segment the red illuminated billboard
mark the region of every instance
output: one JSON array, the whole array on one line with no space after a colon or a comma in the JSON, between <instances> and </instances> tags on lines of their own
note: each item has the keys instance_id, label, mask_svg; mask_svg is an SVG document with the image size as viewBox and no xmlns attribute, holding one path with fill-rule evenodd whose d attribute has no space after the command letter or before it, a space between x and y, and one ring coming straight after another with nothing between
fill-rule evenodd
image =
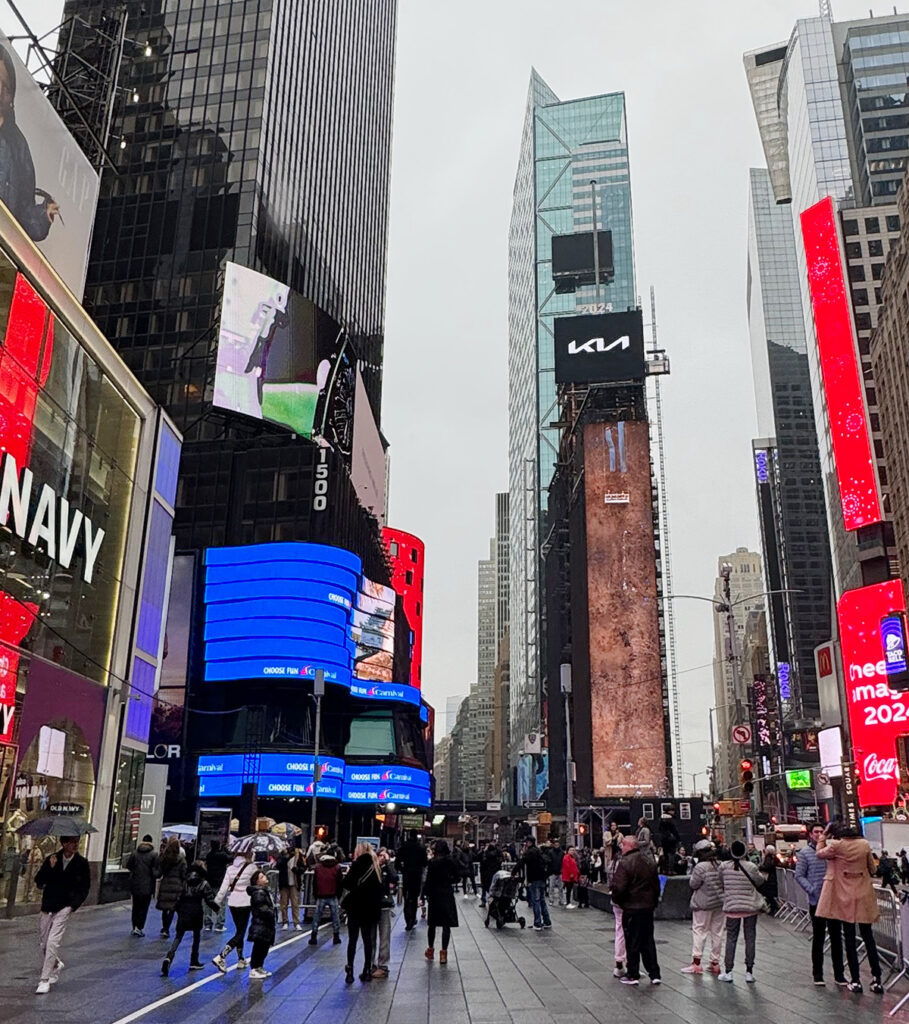
<instances>
[{"instance_id":1,"label":"red illuminated billboard","mask_svg":"<svg viewBox=\"0 0 909 1024\"><path fill-rule=\"evenodd\" d=\"M383 538L388 548L392 564L392 587L401 597L405 614L411 633L411 658L410 685L420 689L422 680L423 594L425 545L418 537L401 530L385 527L383 531Z\"/></svg>"},{"instance_id":2,"label":"red illuminated billboard","mask_svg":"<svg viewBox=\"0 0 909 1024\"><path fill-rule=\"evenodd\" d=\"M840 599L837 609L853 755L856 772L860 780L859 801L862 807L894 803L900 778L899 760L896 743L898 737L909 733L909 692L890 690L880 623L888 617L905 611L905 598L901 581L893 580L845 592Z\"/></svg>"},{"instance_id":3,"label":"red illuminated billboard","mask_svg":"<svg viewBox=\"0 0 909 1024\"><path fill-rule=\"evenodd\" d=\"M661 793L668 782L664 732L663 689L655 557L649 426L646 422L608 422L586 424L583 437L584 451L589 642L593 783L595 797L624 797Z\"/></svg>"},{"instance_id":4,"label":"red illuminated billboard","mask_svg":"<svg viewBox=\"0 0 909 1024\"><path fill-rule=\"evenodd\" d=\"M882 509L866 412L864 391L858 358L833 201L828 197L801 213L801 224L820 363L844 523L848 531L882 521Z\"/></svg>"}]
</instances>

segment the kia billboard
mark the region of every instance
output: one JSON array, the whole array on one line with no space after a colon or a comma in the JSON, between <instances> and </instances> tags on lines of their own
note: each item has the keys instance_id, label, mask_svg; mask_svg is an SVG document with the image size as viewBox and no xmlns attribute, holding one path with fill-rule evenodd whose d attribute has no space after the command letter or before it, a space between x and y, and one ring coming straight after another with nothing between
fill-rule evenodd
<instances>
[{"instance_id":1,"label":"kia billboard","mask_svg":"<svg viewBox=\"0 0 909 1024\"><path fill-rule=\"evenodd\" d=\"M854 764L859 780L859 802L861 807L893 804L901 780L897 744L898 737L909 734L909 693L891 689L888 676L888 663L881 623L895 616L901 617L905 612L905 598L901 581L894 580L848 591L841 596L837 607L845 686Z\"/></svg>"},{"instance_id":2,"label":"kia billboard","mask_svg":"<svg viewBox=\"0 0 909 1024\"><path fill-rule=\"evenodd\" d=\"M645 372L644 341L642 314L640 310L581 316L556 317L553 323L555 359L555 377L557 383L613 383L644 380Z\"/></svg>"},{"instance_id":3,"label":"kia billboard","mask_svg":"<svg viewBox=\"0 0 909 1024\"><path fill-rule=\"evenodd\" d=\"M325 436L344 454L349 456L353 423L354 383L353 370L343 351L343 333L338 324L311 302L291 290L289 286L246 267L227 262L225 272L213 399L214 406L280 425L303 437Z\"/></svg>"},{"instance_id":4,"label":"kia billboard","mask_svg":"<svg viewBox=\"0 0 909 1024\"><path fill-rule=\"evenodd\" d=\"M5 156L0 177L0 198L28 236L37 246L69 289L81 302L99 187L98 175L65 125L14 50L7 37L0 32L0 138Z\"/></svg>"},{"instance_id":5,"label":"kia billboard","mask_svg":"<svg viewBox=\"0 0 909 1024\"><path fill-rule=\"evenodd\" d=\"M663 701L663 672L660 646L653 518L649 425L642 421L587 423L583 432L585 480L587 566L587 600L589 632L593 784L595 798L624 797L664 792L667 780Z\"/></svg>"}]
</instances>

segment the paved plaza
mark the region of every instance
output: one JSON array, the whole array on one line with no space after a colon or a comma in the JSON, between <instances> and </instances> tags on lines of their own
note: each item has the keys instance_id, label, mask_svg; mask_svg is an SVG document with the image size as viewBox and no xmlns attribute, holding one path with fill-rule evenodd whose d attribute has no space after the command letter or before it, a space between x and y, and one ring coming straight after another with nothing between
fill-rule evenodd
<instances>
[{"instance_id":1,"label":"paved plaza","mask_svg":"<svg viewBox=\"0 0 909 1024\"><path fill-rule=\"evenodd\" d=\"M425 923L408 936L399 913L395 918L390 979L344 986L345 946L333 946L324 928L317 948L306 944L307 933L281 932L266 964L274 976L258 983L235 969L221 977L212 966L201 972L188 973L189 948L186 939L168 979L158 976L165 944L156 934L157 916L153 910L146 939L131 938L126 904L79 911L72 920L64 947L65 967L58 985L46 996L34 995L38 963L35 918L0 922L0 1005L3 1024L188 1024L261 1024L266 1021L331 1024L589 1024L604 1022L656 1024L860 1024L888 1019L885 1014L908 987L902 983L884 997L852 995L831 985L821 990L811 986L807 938L772 920L760 920L755 985L745 985L741 963L731 986L709 975L691 978L678 973L690 953L690 928L685 922L657 922L657 942L664 980L662 986L625 987L611 977L612 919L602 912L553 910L554 929L540 933L510 925L500 932L485 929L477 902L458 899L461 920L447 966L425 961ZM203 956L207 964L223 937L204 932ZM895 1019L909 1020L908 1008Z\"/></svg>"}]
</instances>

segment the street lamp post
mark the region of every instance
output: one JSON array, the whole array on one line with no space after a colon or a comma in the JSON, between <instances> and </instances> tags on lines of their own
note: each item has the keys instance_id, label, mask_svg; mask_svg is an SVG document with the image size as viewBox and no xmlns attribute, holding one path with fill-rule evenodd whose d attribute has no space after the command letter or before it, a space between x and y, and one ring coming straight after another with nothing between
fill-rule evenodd
<instances>
[{"instance_id":1,"label":"street lamp post","mask_svg":"<svg viewBox=\"0 0 909 1024\"><path fill-rule=\"evenodd\" d=\"M316 705L316 711L314 745L313 786L313 791L311 805L311 820L309 842L310 847L315 840L317 821L317 794L320 777L319 752L320 744L321 714L321 700L325 692L324 670L316 669L313 694Z\"/></svg>"}]
</instances>

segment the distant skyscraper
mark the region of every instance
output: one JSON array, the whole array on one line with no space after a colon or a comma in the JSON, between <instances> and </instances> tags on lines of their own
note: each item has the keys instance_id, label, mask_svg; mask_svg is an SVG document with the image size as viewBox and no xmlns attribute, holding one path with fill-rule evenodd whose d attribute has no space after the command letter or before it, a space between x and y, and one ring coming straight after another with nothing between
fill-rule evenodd
<instances>
[{"instance_id":1,"label":"distant skyscraper","mask_svg":"<svg viewBox=\"0 0 909 1024\"><path fill-rule=\"evenodd\" d=\"M793 698L783 708L784 719L815 718L819 713L814 648L829 636L831 623L831 570L823 487L816 435L792 216L787 206L774 203L769 171L761 169L750 170L747 303L760 439L754 442L756 487L758 496L766 585L769 590L792 591L769 596L771 646L776 662L789 664Z\"/></svg>"},{"instance_id":2,"label":"distant skyscraper","mask_svg":"<svg viewBox=\"0 0 909 1024\"><path fill-rule=\"evenodd\" d=\"M760 554L739 546L734 553L719 557L716 584L716 594L723 595L723 566L729 564L730 601L734 607L736 653L730 650L726 613L714 611L714 635L715 639L714 672L716 718L716 736L715 791L721 793L732 787L737 747L731 743L731 730L738 720L745 721L749 719L747 686L752 680L745 678L744 666L740 663L741 667L738 692L734 684L734 676L731 658L734 653L741 658L746 624L750 612L764 612L763 583ZM736 715L737 705L741 710L741 716Z\"/></svg>"},{"instance_id":3,"label":"distant skyscraper","mask_svg":"<svg viewBox=\"0 0 909 1024\"><path fill-rule=\"evenodd\" d=\"M615 93L562 102L534 70L531 78L515 186L510 230L509 295L509 507L510 517L511 757L521 749L525 734L541 729L543 695L554 685L543 677L541 662L541 526L559 444L559 429L550 425L557 417L553 346L554 316L597 311L598 302L622 311L636 305L630 176L623 93ZM582 288L571 294L556 294L551 272L551 236L593 229L594 193L597 201L598 227L612 232L615 278L608 286Z\"/></svg>"}]
</instances>

